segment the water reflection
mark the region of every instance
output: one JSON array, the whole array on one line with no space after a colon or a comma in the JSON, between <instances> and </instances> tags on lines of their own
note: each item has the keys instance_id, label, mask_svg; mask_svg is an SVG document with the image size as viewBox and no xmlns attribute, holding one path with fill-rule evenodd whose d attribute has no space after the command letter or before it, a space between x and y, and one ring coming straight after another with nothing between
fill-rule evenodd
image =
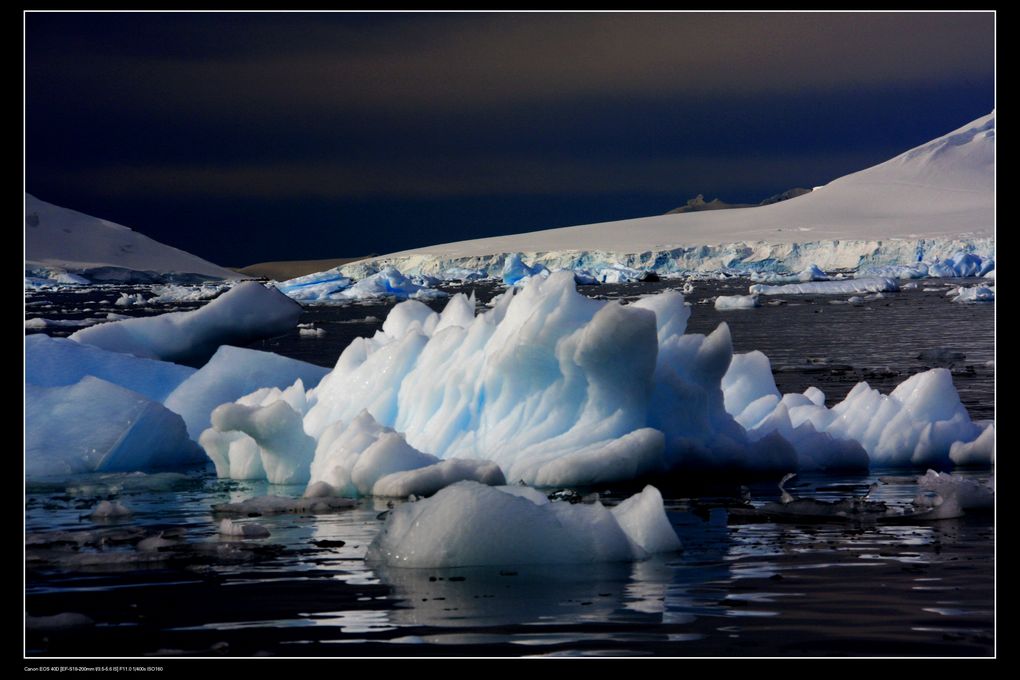
<instances>
[{"instance_id":1,"label":"water reflection","mask_svg":"<svg viewBox=\"0 0 1020 680\"><path fill-rule=\"evenodd\" d=\"M44 613L50 607L89 612L108 644L122 644L121 628L154 626L153 636L174 636L176 649L202 649L217 641L187 637L214 634L239 645L246 635L281 653L327 643L353 650L363 643L413 649L417 643L516 653L512 649L547 648L551 654L647 653L672 654L800 653L808 640L822 640L820 649L840 649L838 639L853 638L868 652L878 639L900 639L909 651L937 641L952 653L987 653L992 641L994 526L987 515L913 525L790 524L730 517L718 499L666 498L668 515L684 545L682 552L636 563L449 569L400 569L365 563L365 550L381 526L388 502L364 499L358 507L329 515L283 514L241 519L265 525L272 535L259 541L222 541L210 505L268 493L297 493L261 482L224 482L208 477L163 491L122 488L115 497L136 512L124 522L101 526L81 517L99 496L71 495L61 488L28 494L25 518L32 536L70 532L89 536L90 544L31 546L44 562L33 562L26 589L29 610ZM795 489L800 496L835 498L871 481L872 475L805 480ZM182 547L169 552L175 561L154 561L128 539L135 535L177 529ZM889 484L876 491L887 502L907 502L917 487ZM161 625L166 594L190 602ZM754 500L779 494L773 485L753 489ZM218 548L246 548L233 557ZM106 614L118 602L127 614ZM838 622L830 614L837 610L845 614Z\"/></svg>"}]
</instances>

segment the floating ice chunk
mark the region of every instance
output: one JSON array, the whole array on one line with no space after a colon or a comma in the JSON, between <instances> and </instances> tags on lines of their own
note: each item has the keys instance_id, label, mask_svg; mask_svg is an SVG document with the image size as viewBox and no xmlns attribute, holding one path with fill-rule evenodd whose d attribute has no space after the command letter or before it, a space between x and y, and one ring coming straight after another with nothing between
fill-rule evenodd
<instances>
[{"instance_id":1,"label":"floating ice chunk","mask_svg":"<svg viewBox=\"0 0 1020 680\"><path fill-rule=\"evenodd\" d=\"M300 328L299 331L299 336L303 338L318 338L325 337L327 333L324 329L320 328Z\"/></svg>"},{"instance_id":2,"label":"floating ice chunk","mask_svg":"<svg viewBox=\"0 0 1020 680\"><path fill-rule=\"evenodd\" d=\"M829 280L829 276L820 268L814 264L811 265L799 273L798 276L799 281L803 282L816 281L822 281Z\"/></svg>"},{"instance_id":3,"label":"floating ice chunk","mask_svg":"<svg viewBox=\"0 0 1020 680\"><path fill-rule=\"evenodd\" d=\"M336 294L348 288L352 283L352 279L340 274L337 268L325 271L311 274L275 283L276 288L292 299L303 301L321 301L335 299Z\"/></svg>"},{"instance_id":4,"label":"floating ice chunk","mask_svg":"<svg viewBox=\"0 0 1020 680\"><path fill-rule=\"evenodd\" d=\"M124 293L113 303L117 306L134 306L145 305L147 301L145 297L139 293L133 294Z\"/></svg>"},{"instance_id":5,"label":"floating ice chunk","mask_svg":"<svg viewBox=\"0 0 1020 680\"><path fill-rule=\"evenodd\" d=\"M802 294L846 294L880 292L884 291L895 292L899 290L899 286L896 280L892 278L862 278L839 281L826 281L773 286L758 284L750 286L749 292L753 294L777 295Z\"/></svg>"},{"instance_id":6,"label":"floating ice chunk","mask_svg":"<svg viewBox=\"0 0 1020 680\"><path fill-rule=\"evenodd\" d=\"M629 537L615 514L598 502L590 504L549 503L537 504L528 498L472 482L460 482L445 488L431 498L401 505L390 512L382 529L369 547L367 559L392 566L426 568L528 564L560 564L623 561L646 558L649 553ZM649 494L621 510L631 534L642 538L655 547L669 549L660 523L664 518L660 497L657 515L654 511L654 497Z\"/></svg>"},{"instance_id":7,"label":"floating ice chunk","mask_svg":"<svg viewBox=\"0 0 1020 680\"><path fill-rule=\"evenodd\" d=\"M931 263L928 268L928 276L935 278L946 278L980 276L982 271L987 271L984 258L974 253L958 253L947 259ZM994 259L989 265L994 268Z\"/></svg>"},{"instance_id":8,"label":"floating ice chunk","mask_svg":"<svg viewBox=\"0 0 1020 680\"><path fill-rule=\"evenodd\" d=\"M138 393L91 376L86 376L73 385L54 387L25 386L25 468L27 477L62 476L83 472L126 471L176 468L205 463L201 450L188 438L184 423L180 416Z\"/></svg>"},{"instance_id":9,"label":"floating ice chunk","mask_svg":"<svg viewBox=\"0 0 1020 680\"><path fill-rule=\"evenodd\" d=\"M971 303L976 302L994 302L995 298L995 286L988 287L984 286L976 286L972 287L961 287L949 292L954 295L953 302Z\"/></svg>"},{"instance_id":10,"label":"floating ice chunk","mask_svg":"<svg viewBox=\"0 0 1020 680\"><path fill-rule=\"evenodd\" d=\"M150 291L155 295L146 301L148 305L159 304L169 304L183 302L195 302L213 298L231 287L235 283L209 283L198 286L191 286L170 284L153 286Z\"/></svg>"},{"instance_id":11,"label":"floating ice chunk","mask_svg":"<svg viewBox=\"0 0 1020 680\"><path fill-rule=\"evenodd\" d=\"M723 311L727 310L748 309L756 308L761 306L758 295L748 295L746 296L718 296L714 302L715 309Z\"/></svg>"},{"instance_id":12,"label":"floating ice chunk","mask_svg":"<svg viewBox=\"0 0 1020 680\"><path fill-rule=\"evenodd\" d=\"M621 527L631 540L650 554L674 551L681 549L681 543L665 512L661 494L655 487L648 485L641 492L625 500L611 510Z\"/></svg>"},{"instance_id":13,"label":"floating ice chunk","mask_svg":"<svg viewBox=\"0 0 1020 680\"><path fill-rule=\"evenodd\" d=\"M194 373L195 369L167 362L139 358L116 352L110 352L62 338L53 338L40 334L25 337L25 382L39 386L52 387L74 384L88 374L141 394L154 401L163 401L177 386Z\"/></svg>"},{"instance_id":14,"label":"floating ice chunk","mask_svg":"<svg viewBox=\"0 0 1020 680\"><path fill-rule=\"evenodd\" d=\"M136 545L136 549L144 552L157 551L179 545L181 541L165 538L163 532L159 532L157 535L148 537L142 540Z\"/></svg>"},{"instance_id":15,"label":"floating ice chunk","mask_svg":"<svg viewBox=\"0 0 1020 680\"><path fill-rule=\"evenodd\" d=\"M218 527L218 532L220 535L239 538L266 538L270 536L269 530L262 525L248 522L236 522L228 518L220 520Z\"/></svg>"},{"instance_id":16,"label":"floating ice chunk","mask_svg":"<svg viewBox=\"0 0 1020 680\"><path fill-rule=\"evenodd\" d=\"M797 274L782 274L774 272L751 272L750 276L751 280L761 283L778 284L818 281L827 281L831 278L815 264L812 264Z\"/></svg>"},{"instance_id":17,"label":"floating ice chunk","mask_svg":"<svg viewBox=\"0 0 1020 680\"><path fill-rule=\"evenodd\" d=\"M251 498L237 503L228 503L212 505L213 513L243 516L247 517L252 516L278 514L327 514L354 507L357 503L352 499L324 496L293 498L271 495Z\"/></svg>"},{"instance_id":18,"label":"floating ice chunk","mask_svg":"<svg viewBox=\"0 0 1020 680\"><path fill-rule=\"evenodd\" d=\"M254 282L243 282L200 309L187 312L174 312L151 317L128 319L87 328L72 334L72 340L109 350L149 358L186 363L204 363L223 344L245 342L282 333L294 327L301 313L299 305L274 289L270 289Z\"/></svg>"},{"instance_id":19,"label":"floating ice chunk","mask_svg":"<svg viewBox=\"0 0 1020 680\"><path fill-rule=\"evenodd\" d=\"M267 387L286 388L299 379L309 388L314 388L329 371L325 368L272 353L224 345L218 349L211 359L200 369L179 385L165 400L166 407L182 416L187 424L189 435L195 440L210 425L210 414L216 406L233 401L260 388Z\"/></svg>"},{"instance_id":20,"label":"floating ice chunk","mask_svg":"<svg viewBox=\"0 0 1020 680\"><path fill-rule=\"evenodd\" d=\"M924 278L929 275L929 268L926 264L918 262L914 264L864 267L858 270L854 275L855 278L891 278L903 280Z\"/></svg>"},{"instance_id":21,"label":"floating ice chunk","mask_svg":"<svg viewBox=\"0 0 1020 680\"><path fill-rule=\"evenodd\" d=\"M917 482L921 489L935 493L947 500L952 499L964 511L969 510L992 509L994 505L994 493L993 489L974 480L946 473L940 473L929 469L925 474L917 478Z\"/></svg>"},{"instance_id":22,"label":"floating ice chunk","mask_svg":"<svg viewBox=\"0 0 1020 680\"><path fill-rule=\"evenodd\" d=\"M89 516L92 520L103 520L121 518L132 515L133 511L123 504L118 501L114 501L102 500L95 508Z\"/></svg>"},{"instance_id":23,"label":"floating ice chunk","mask_svg":"<svg viewBox=\"0 0 1020 680\"><path fill-rule=\"evenodd\" d=\"M949 453L954 442L973 442L984 429L971 421L953 385L950 372L942 367L912 376L902 383L888 396L882 395L863 382L854 387L843 401L833 407L830 412L834 417L826 430L831 434L858 441L868 452L874 465L943 465L950 462Z\"/></svg>"},{"instance_id":24,"label":"floating ice chunk","mask_svg":"<svg viewBox=\"0 0 1020 680\"><path fill-rule=\"evenodd\" d=\"M862 382L855 386L844 400L830 409L824 408L824 394L808 395L789 394L780 398L764 355L754 352L744 355L735 355L729 371L722 381L726 408L753 438L776 432L793 445L797 452L800 469L866 466L868 461L860 455L860 448L866 451L872 465L924 465L949 463L951 449L955 445L960 459L972 452L976 463L984 454L990 456L991 434L980 444L963 448L977 439L985 429L971 421L952 383L951 373L944 369L935 369L913 376L902 383L887 397Z\"/></svg>"},{"instance_id":25,"label":"floating ice chunk","mask_svg":"<svg viewBox=\"0 0 1020 680\"><path fill-rule=\"evenodd\" d=\"M434 299L448 296L445 292L417 285L394 267L385 267L378 272L341 291L329 295L327 299L348 301L355 300L364 300L389 297L404 300L411 298L426 299Z\"/></svg>"},{"instance_id":26,"label":"floating ice chunk","mask_svg":"<svg viewBox=\"0 0 1020 680\"><path fill-rule=\"evenodd\" d=\"M506 480L498 465L490 461L467 459L448 459L431 465L412 470L391 473L378 479L372 487L371 495L389 497L428 496L451 484L465 480L470 480L491 486L506 485Z\"/></svg>"},{"instance_id":27,"label":"floating ice chunk","mask_svg":"<svg viewBox=\"0 0 1020 680\"><path fill-rule=\"evenodd\" d=\"M920 493L913 501L914 505L921 510L913 517L917 519L930 520L937 520L956 519L964 516L965 512L961 505L957 496L943 497L939 495L928 496Z\"/></svg>"}]
</instances>

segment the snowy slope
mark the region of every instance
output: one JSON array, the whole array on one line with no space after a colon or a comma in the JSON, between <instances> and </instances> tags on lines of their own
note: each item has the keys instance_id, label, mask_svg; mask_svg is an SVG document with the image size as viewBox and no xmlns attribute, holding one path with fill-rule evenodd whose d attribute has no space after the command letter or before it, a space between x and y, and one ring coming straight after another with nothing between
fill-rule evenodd
<instances>
[{"instance_id":1,"label":"snowy slope","mask_svg":"<svg viewBox=\"0 0 1020 680\"><path fill-rule=\"evenodd\" d=\"M25 198L25 247L26 271L38 267L83 272L109 267L140 272L191 274L217 278L240 278L240 275L186 252L161 243L121 225L48 203L26 193Z\"/></svg>"},{"instance_id":2,"label":"snowy slope","mask_svg":"<svg viewBox=\"0 0 1020 680\"><path fill-rule=\"evenodd\" d=\"M784 264L793 271L813 263L832 268L915 262L920 255L946 257L965 249L994 254L994 111L953 132L904 153L884 163L838 179L803 196L770 205L738 210L692 212L586 225L430 246L348 265L343 271L357 276L369 265L392 264L405 273L436 273L453 266L496 269L492 256L520 252L549 268L586 266L611 261L669 271L668 259L683 268L702 269L749 266L768 261Z\"/></svg>"}]
</instances>

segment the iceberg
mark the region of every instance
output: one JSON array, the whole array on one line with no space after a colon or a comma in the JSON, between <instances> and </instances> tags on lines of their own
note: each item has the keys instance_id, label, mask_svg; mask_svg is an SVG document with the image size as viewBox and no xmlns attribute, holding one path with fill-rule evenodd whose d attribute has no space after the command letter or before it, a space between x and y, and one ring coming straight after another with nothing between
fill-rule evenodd
<instances>
[{"instance_id":1,"label":"iceberg","mask_svg":"<svg viewBox=\"0 0 1020 680\"><path fill-rule=\"evenodd\" d=\"M714 305L715 309L722 311L741 309L751 309L761 306L758 295L748 295L746 296L718 296L715 301Z\"/></svg>"},{"instance_id":2,"label":"iceberg","mask_svg":"<svg viewBox=\"0 0 1020 680\"><path fill-rule=\"evenodd\" d=\"M335 269L298 277L274 284L277 289L292 299L302 301L324 301L339 299L337 294L351 286L354 280L341 274Z\"/></svg>"},{"instance_id":3,"label":"iceberg","mask_svg":"<svg viewBox=\"0 0 1020 680\"><path fill-rule=\"evenodd\" d=\"M491 487L472 482L460 482L447 487L430 498L400 505L390 512L382 529L369 547L366 559L395 567L410 568L431 568L536 564L577 564L647 559L651 553L677 550L680 543L665 514L661 496L653 486L611 510L597 501L591 504L539 501L526 494L507 492L513 487Z\"/></svg>"},{"instance_id":4,"label":"iceberg","mask_svg":"<svg viewBox=\"0 0 1020 680\"><path fill-rule=\"evenodd\" d=\"M987 486L970 479L946 473L942 473L929 469L925 474L917 478L917 483L922 490L938 494L944 499L951 499L963 510L989 510L994 508L994 491L991 486Z\"/></svg>"},{"instance_id":5,"label":"iceberg","mask_svg":"<svg viewBox=\"0 0 1020 680\"><path fill-rule=\"evenodd\" d=\"M75 384L85 376L90 375L141 394L152 401L161 402L184 381L194 374L196 369L167 362L141 358L117 352L111 352L63 338L53 338L40 334L25 337L25 382L44 387L55 387Z\"/></svg>"},{"instance_id":6,"label":"iceberg","mask_svg":"<svg viewBox=\"0 0 1020 680\"><path fill-rule=\"evenodd\" d=\"M995 302L995 285L991 286L959 287L949 292L953 297L953 302L967 303L982 302Z\"/></svg>"},{"instance_id":7,"label":"iceberg","mask_svg":"<svg viewBox=\"0 0 1020 680\"><path fill-rule=\"evenodd\" d=\"M64 476L87 472L140 471L177 468L206 464L208 460L201 449L189 439L183 420L162 405L138 393L92 376L86 376L74 384L50 387L25 384L25 467L27 477Z\"/></svg>"},{"instance_id":8,"label":"iceberg","mask_svg":"<svg viewBox=\"0 0 1020 680\"><path fill-rule=\"evenodd\" d=\"M243 282L202 308L193 311L168 313L151 317L129 319L98 325L78 331L70 336L72 340L110 351L126 353L140 357L200 365L210 358L222 344L246 342L286 332L296 325L301 313L300 305L273 289L269 289L255 282Z\"/></svg>"},{"instance_id":9,"label":"iceberg","mask_svg":"<svg viewBox=\"0 0 1020 680\"><path fill-rule=\"evenodd\" d=\"M797 449L801 469L820 467L841 467L829 458L866 467L868 463L883 466L910 465L948 466L955 462L951 455L955 445L959 460L970 458L974 462L990 462L994 433L989 426L973 422L959 398L947 369L937 368L913 375L898 386L888 395L883 395L864 382L858 383L841 402L828 409L824 405L824 395L814 387L803 395L793 394L781 395L775 385L767 357L758 351L735 356L723 383L726 410L751 434L779 433ZM812 460L820 459L828 464L818 467Z\"/></svg>"},{"instance_id":10,"label":"iceberg","mask_svg":"<svg viewBox=\"0 0 1020 680\"><path fill-rule=\"evenodd\" d=\"M344 290L328 295L325 300L343 301L368 300L383 298L393 298L398 300L417 299L437 299L444 298L449 295L442 291L417 284L394 267L384 267L382 270L357 282Z\"/></svg>"},{"instance_id":11,"label":"iceberg","mask_svg":"<svg viewBox=\"0 0 1020 680\"><path fill-rule=\"evenodd\" d=\"M735 356L727 324L706 335L685 333L691 311L681 294L671 289L628 304L585 297L577 292L570 270L535 277L493 299L491 308L476 315L473 299L456 294L440 314L413 300L396 305L374 337L356 339L343 351L334 368L300 403L264 416L277 423L271 434L249 424L262 417L248 403L218 407L240 417L213 421L219 448L209 456L221 461L229 456L235 431L252 437L261 449L273 448L289 458L288 471L309 467L302 481L326 483L340 495L380 494L387 475L423 469L451 460L488 460L497 464L506 480L538 486L592 486L699 469L790 470L862 469L872 465L951 465L954 445L959 458L981 458L986 427L971 421L946 370L937 369L913 376L887 396L860 382L841 403L826 409L824 393L814 387L801 394L781 395L775 387L767 357L759 353ZM421 479L452 480L443 469L420 472ZM419 493L405 475L394 493ZM289 441L285 452L272 442Z\"/></svg>"}]
</instances>

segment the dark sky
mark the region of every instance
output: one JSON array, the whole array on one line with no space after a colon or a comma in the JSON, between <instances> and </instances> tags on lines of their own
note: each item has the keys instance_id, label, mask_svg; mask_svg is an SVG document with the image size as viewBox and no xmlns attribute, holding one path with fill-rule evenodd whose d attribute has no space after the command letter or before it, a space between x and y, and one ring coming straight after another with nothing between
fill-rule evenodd
<instances>
[{"instance_id":1,"label":"dark sky","mask_svg":"<svg viewBox=\"0 0 1020 680\"><path fill-rule=\"evenodd\" d=\"M125 224L154 238L228 266L268 260L339 257L388 252L439 242L663 213L699 193L733 202L753 202L795 186L811 187L881 161L986 114L994 107L995 16L987 13L351 14L347 13L26 13L26 189L38 198Z\"/></svg>"}]
</instances>

